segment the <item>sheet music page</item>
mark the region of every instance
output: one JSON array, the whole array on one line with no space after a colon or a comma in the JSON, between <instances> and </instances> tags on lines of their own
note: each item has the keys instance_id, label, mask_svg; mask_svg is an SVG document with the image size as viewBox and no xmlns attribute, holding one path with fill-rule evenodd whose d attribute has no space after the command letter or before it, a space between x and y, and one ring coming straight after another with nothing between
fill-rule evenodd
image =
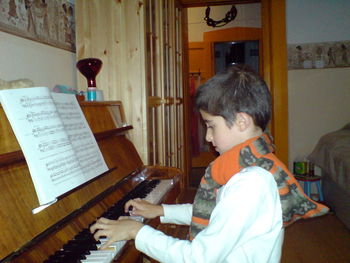
<instances>
[{"instance_id":1,"label":"sheet music page","mask_svg":"<svg viewBox=\"0 0 350 263\"><path fill-rule=\"evenodd\" d=\"M97 143L74 94L50 93L54 101L69 138L80 164L83 174L85 182L107 171L108 169Z\"/></svg>"},{"instance_id":2,"label":"sheet music page","mask_svg":"<svg viewBox=\"0 0 350 263\"><path fill-rule=\"evenodd\" d=\"M92 174L84 175L85 170L80 163L79 159L84 161L82 155L78 154L79 158L73 148L81 138L77 133L73 131L74 122L76 122L76 128L86 132L86 127L80 127L78 123L83 123L82 119L86 121L83 115L78 118L81 111L74 95L66 95L67 103L72 105L76 103L79 109L75 108L64 109L64 103L60 102L64 97L58 100L60 110L58 110L52 97L49 89L45 87L37 87L33 88L28 88L5 90L0 90L0 101L9 120L26 159L40 204L43 205L51 202L59 196L80 185L93 177ZM103 162L96 171L104 172L108 168ZM74 118L67 118L67 115L63 115L64 123L60 116L60 112L68 114L69 112ZM67 132L65 127L70 127L71 131ZM92 140L96 143L95 139Z\"/></svg>"}]
</instances>

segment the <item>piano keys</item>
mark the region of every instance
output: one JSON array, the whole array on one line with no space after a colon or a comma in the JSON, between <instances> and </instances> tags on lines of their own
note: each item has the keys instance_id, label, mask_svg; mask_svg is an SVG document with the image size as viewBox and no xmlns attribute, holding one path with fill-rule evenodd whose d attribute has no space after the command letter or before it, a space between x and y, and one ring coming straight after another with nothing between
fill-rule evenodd
<instances>
[{"instance_id":1,"label":"piano keys","mask_svg":"<svg viewBox=\"0 0 350 263\"><path fill-rule=\"evenodd\" d=\"M88 228L85 228L59 250L49 257L44 263L64 263L72 261L73 262L111 262L119 253L123 248L126 242L124 241L114 242L107 251L103 250L98 250L99 248L105 241L103 238L98 241L94 239ZM159 204L162 199L172 186L173 184L173 180L169 179L167 180L150 180L152 181L145 180L134 189L106 211L100 216L110 219L117 219L121 216L128 216L132 219L137 221L144 222L144 218L137 216L130 216L129 214L125 214L124 209L124 205L129 199L140 198L152 203Z\"/></svg>"},{"instance_id":2,"label":"piano keys","mask_svg":"<svg viewBox=\"0 0 350 263\"><path fill-rule=\"evenodd\" d=\"M133 191L150 182L160 182L145 198L154 203L175 203L181 190L182 172L178 169L173 167L153 166L144 165L134 146L127 137L127 131L133 127L126 124L121 102L81 102L81 106L89 125L93 132L108 167L109 171L81 186L60 197L57 202L34 216L30 211L39 205L28 168L17 141L3 111L0 106L0 186L2 190L0 201L0 222L2 226L0 238L0 262L43 262L62 249L67 244L77 243L75 239L80 238L81 233L85 233L92 222L101 216L119 217L110 207L118 210L117 205L134 196ZM116 261L121 262L133 262L142 256L135 248L132 241L114 245L121 248L113 253L91 251L88 260L94 262L101 257L101 253L106 255L108 260L118 254ZM159 222L158 218L146 223L156 227ZM72 256L77 252L71 251Z\"/></svg>"}]
</instances>

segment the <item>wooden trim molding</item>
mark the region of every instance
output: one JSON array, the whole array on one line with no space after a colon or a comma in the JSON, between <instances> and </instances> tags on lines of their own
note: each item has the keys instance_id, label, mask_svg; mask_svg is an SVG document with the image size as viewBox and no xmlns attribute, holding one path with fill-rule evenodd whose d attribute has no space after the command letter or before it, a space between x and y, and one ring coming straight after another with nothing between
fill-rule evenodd
<instances>
[{"instance_id":1,"label":"wooden trim molding","mask_svg":"<svg viewBox=\"0 0 350 263\"><path fill-rule=\"evenodd\" d=\"M206 32L203 34L203 38L204 42L219 42L232 41L233 38L237 41L244 40L261 40L261 28L236 27L232 28L229 28L218 30Z\"/></svg>"},{"instance_id":2,"label":"wooden trim molding","mask_svg":"<svg viewBox=\"0 0 350 263\"><path fill-rule=\"evenodd\" d=\"M273 105L273 117L271 125L271 129L276 147L276 154L284 164L288 165L288 94L287 71L287 55L286 32L286 25L285 0L261 0L262 19L263 53L263 58L264 78L271 90Z\"/></svg>"}]
</instances>

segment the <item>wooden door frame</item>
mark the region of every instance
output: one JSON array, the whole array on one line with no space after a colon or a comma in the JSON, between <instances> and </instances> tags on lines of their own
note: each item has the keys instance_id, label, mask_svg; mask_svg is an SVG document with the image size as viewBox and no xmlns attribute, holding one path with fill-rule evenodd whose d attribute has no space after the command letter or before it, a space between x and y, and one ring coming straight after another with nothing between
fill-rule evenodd
<instances>
[{"instance_id":1,"label":"wooden door frame","mask_svg":"<svg viewBox=\"0 0 350 263\"><path fill-rule=\"evenodd\" d=\"M273 121L271 126L271 130L274 137L274 142L276 146L276 154L284 164L288 165L288 154L289 150L288 145L288 93L287 70L287 53L286 30L286 11L285 0L261 0L262 31L263 43L263 58L264 78L270 88L272 97L273 107Z\"/></svg>"}]
</instances>

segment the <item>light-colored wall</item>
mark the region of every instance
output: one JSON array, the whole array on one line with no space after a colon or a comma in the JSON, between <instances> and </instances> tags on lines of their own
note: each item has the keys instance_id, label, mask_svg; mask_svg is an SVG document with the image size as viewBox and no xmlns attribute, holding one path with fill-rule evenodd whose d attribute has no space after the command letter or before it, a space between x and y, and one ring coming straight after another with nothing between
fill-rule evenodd
<instances>
[{"instance_id":1,"label":"light-colored wall","mask_svg":"<svg viewBox=\"0 0 350 263\"><path fill-rule=\"evenodd\" d=\"M236 5L237 11L237 15L235 19L224 26L215 28L208 26L204 20L206 7L200 7L188 8L188 34L189 42L199 42L203 41L203 33L215 30L228 28L235 27L253 27L257 28L261 27L260 3L256 3L252 4ZM220 20L224 18L226 13L231 9L231 5L226 5L222 6L214 6L210 7L210 17L214 20Z\"/></svg>"},{"instance_id":2,"label":"light-colored wall","mask_svg":"<svg viewBox=\"0 0 350 263\"><path fill-rule=\"evenodd\" d=\"M293 70L288 71L289 122L289 167L292 168L293 161L304 158L311 152L322 135L340 128L350 121L350 67L345 68L340 68ZM293 44L312 43L332 41L350 40L350 18L349 14L350 6L350 1L346 0L336 0L332 1L326 0L286 0L287 26L287 44Z\"/></svg>"},{"instance_id":3,"label":"light-colored wall","mask_svg":"<svg viewBox=\"0 0 350 263\"><path fill-rule=\"evenodd\" d=\"M15 36L11 34L0 32L0 52L1 56L0 71L0 79L7 81L24 78L31 79L34 83L35 86L45 86L51 88L58 84L72 87L76 87L76 80L77 72L75 68L75 53L60 49L44 44L23 38Z\"/></svg>"}]
</instances>

